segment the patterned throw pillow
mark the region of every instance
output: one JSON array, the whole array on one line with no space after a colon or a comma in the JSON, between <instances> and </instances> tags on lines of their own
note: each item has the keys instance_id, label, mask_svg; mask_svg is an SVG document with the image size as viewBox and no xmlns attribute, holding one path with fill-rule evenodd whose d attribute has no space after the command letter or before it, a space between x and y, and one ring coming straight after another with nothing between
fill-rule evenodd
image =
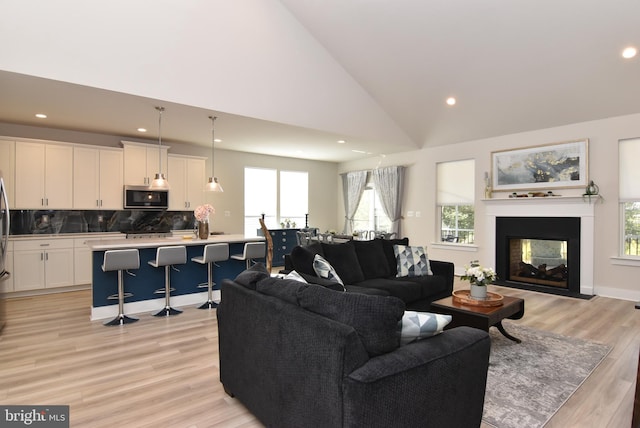
<instances>
[{"instance_id":1,"label":"patterned throw pillow","mask_svg":"<svg viewBox=\"0 0 640 428\"><path fill-rule=\"evenodd\" d=\"M419 246L394 245L394 252L396 256L397 264L397 272L396 277L412 277L429 275L433 274L430 268L429 262L425 247Z\"/></svg>"},{"instance_id":2,"label":"patterned throw pillow","mask_svg":"<svg viewBox=\"0 0 640 428\"><path fill-rule=\"evenodd\" d=\"M425 312L405 311L402 319L398 324L398 331L400 335L400 340L402 346L420 339L433 336L442 332L445 326L451 322L453 316Z\"/></svg>"},{"instance_id":3,"label":"patterned throw pillow","mask_svg":"<svg viewBox=\"0 0 640 428\"><path fill-rule=\"evenodd\" d=\"M317 276L321 278L328 279L335 282L339 283L343 287L343 291L345 291L343 282L329 262L317 253L314 257L313 268Z\"/></svg>"},{"instance_id":4,"label":"patterned throw pillow","mask_svg":"<svg viewBox=\"0 0 640 428\"><path fill-rule=\"evenodd\" d=\"M303 276L300 275L297 271L293 270L286 275L285 274L284 279L289 279L294 280L299 282L308 283Z\"/></svg>"}]
</instances>

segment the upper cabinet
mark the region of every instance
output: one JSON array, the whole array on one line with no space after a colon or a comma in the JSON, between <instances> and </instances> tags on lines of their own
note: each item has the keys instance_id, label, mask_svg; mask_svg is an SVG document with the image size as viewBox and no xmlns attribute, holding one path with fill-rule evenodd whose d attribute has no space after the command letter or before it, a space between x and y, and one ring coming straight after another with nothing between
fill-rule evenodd
<instances>
[{"instance_id":1,"label":"upper cabinet","mask_svg":"<svg viewBox=\"0 0 640 428\"><path fill-rule=\"evenodd\" d=\"M149 185L155 176L159 172L160 161L162 165L162 171L166 177L167 172L168 150L169 146L162 146L161 150L158 146L146 144L122 141L124 149L124 184L129 185ZM159 159L158 151L161 151L162 160Z\"/></svg>"},{"instance_id":2,"label":"upper cabinet","mask_svg":"<svg viewBox=\"0 0 640 428\"><path fill-rule=\"evenodd\" d=\"M73 209L96 209L121 210L123 206L123 149L117 149L86 147L74 146L74 158Z\"/></svg>"},{"instance_id":3,"label":"upper cabinet","mask_svg":"<svg viewBox=\"0 0 640 428\"><path fill-rule=\"evenodd\" d=\"M0 177L3 178L7 192L10 207L15 206L15 197L14 199L15 191L14 185L15 163L15 141L9 140L0 140Z\"/></svg>"},{"instance_id":4,"label":"upper cabinet","mask_svg":"<svg viewBox=\"0 0 640 428\"><path fill-rule=\"evenodd\" d=\"M205 168L205 158L188 156L172 155L168 155L168 173L167 178L171 187L169 194L169 210L175 210L179 211L195 209L199 205L204 204Z\"/></svg>"},{"instance_id":5,"label":"upper cabinet","mask_svg":"<svg viewBox=\"0 0 640 428\"><path fill-rule=\"evenodd\" d=\"M68 145L32 142L17 142L15 149L15 207L19 209L68 209L72 207L73 169L73 146Z\"/></svg>"}]
</instances>

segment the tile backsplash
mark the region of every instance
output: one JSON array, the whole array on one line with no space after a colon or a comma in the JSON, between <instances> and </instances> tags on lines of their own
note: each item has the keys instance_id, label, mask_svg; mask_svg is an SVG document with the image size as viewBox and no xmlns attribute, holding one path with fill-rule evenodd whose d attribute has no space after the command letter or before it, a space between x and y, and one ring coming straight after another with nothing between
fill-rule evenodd
<instances>
[{"instance_id":1,"label":"tile backsplash","mask_svg":"<svg viewBox=\"0 0 640 428\"><path fill-rule=\"evenodd\" d=\"M12 210L11 215L11 222L10 235L83 233L118 232L141 231L150 232L176 230L189 230L194 228L194 221L193 211L169 211L135 210L102 211L96 210Z\"/></svg>"}]
</instances>

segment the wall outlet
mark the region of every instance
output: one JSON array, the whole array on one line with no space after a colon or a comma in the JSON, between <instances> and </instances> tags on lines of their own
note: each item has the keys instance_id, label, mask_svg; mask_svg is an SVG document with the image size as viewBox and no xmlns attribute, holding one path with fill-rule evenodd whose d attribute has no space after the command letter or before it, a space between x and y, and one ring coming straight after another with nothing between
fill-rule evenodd
<instances>
[{"instance_id":1,"label":"wall outlet","mask_svg":"<svg viewBox=\"0 0 640 428\"><path fill-rule=\"evenodd\" d=\"M414 216L414 212L412 211L408 211L407 213L407 217L412 217Z\"/></svg>"},{"instance_id":2,"label":"wall outlet","mask_svg":"<svg viewBox=\"0 0 640 428\"><path fill-rule=\"evenodd\" d=\"M416 211L415 213L415 217L419 218L420 216L421 218L421 213L420 211Z\"/></svg>"},{"instance_id":3,"label":"wall outlet","mask_svg":"<svg viewBox=\"0 0 640 428\"><path fill-rule=\"evenodd\" d=\"M230 211L224 211L224 216L226 217L230 217L231 213L230 215Z\"/></svg>"}]
</instances>

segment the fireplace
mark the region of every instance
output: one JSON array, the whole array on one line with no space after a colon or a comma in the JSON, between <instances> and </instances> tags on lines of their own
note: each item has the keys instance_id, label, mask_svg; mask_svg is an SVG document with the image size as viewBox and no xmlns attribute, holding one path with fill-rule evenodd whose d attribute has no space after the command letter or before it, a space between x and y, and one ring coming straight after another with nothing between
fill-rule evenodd
<instances>
[{"instance_id":1,"label":"fireplace","mask_svg":"<svg viewBox=\"0 0 640 428\"><path fill-rule=\"evenodd\" d=\"M499 279L495 282L501 285L576 297L580 297L580 252L581 222L579 217L496 217L496 271Z\"/></svg>"},{"instance_id":2,"label":"fireplace","mask_svg":"<svg viewBox=\"0 0 640 428\"><path fill-rule=\"evenodd\" d=\"M563 196L557 197L523 198L496 198L484 200L486 219L485 228L487 235L487 248L480 257L487 265L496 267L501 285L577 297L590 297L595 295L593 274L594 258L594 223L595 205L579 196ZM510 223L532 220L535 222L526 227L525 234L510 234L515 239L531 239L545 242L561 240L560 244L553 244L550 250L554 259L560 259L559 264L566 258L567 278L566 287L555 284L527 284L515 279L507 280L505 267L498 271L497 266L507 260L507 247L497 241L497 224L499 218L511 218ZM559 261L534 260L524 257L523 261L537 268L546 263L546 270L552 269L551 265ZM559 218L572 218L573 226L557 226L554 219ZM570 230L572 234L577 234L578 238L566 238L559 234ZM515 252L522 251L523 244L512 244ZM532 244L524 243L525 248ZM529 232L540 232L535 234Z\"/></svg>"}]
</instances>

